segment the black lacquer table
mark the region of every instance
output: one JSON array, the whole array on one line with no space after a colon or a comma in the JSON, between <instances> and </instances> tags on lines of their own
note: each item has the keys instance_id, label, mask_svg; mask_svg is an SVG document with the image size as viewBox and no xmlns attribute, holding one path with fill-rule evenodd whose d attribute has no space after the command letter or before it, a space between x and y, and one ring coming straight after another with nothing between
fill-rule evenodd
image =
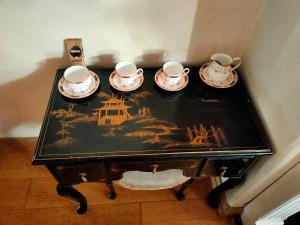
<instances>
[{"instance_id":1,"label":"black lacquer table","mask_svg":"<svg viewBox=\"0 0 300 225\"><path fill-rule=\"evenodd\" d=\"M159 88L154 82L154 75L159 68L144 69L144 84L138 90L128 93L121 93L111 88L108 81L112 69L89 68L99 76L101 83L96 93L87 98L79 100L67 99L60 94L57 88L58 81L62 77L64 70L58 69L35 152L33 158L33 164L45 165L58 181L57 190L59 195L69 197L79 202L78 213L84 213L87 209L87 202L84 196L71 185L87 182L105 182L110 189L109 198L114 199L116 195L111 181L121 179L123 173L127 171L161 171L169 169L182 169L184 176L192 177L182 185L177 195L178 200L184 200L184 190L193 179L205 176L220 176L230 178L216 188L208 195L208 204L212 207L217 207L220 193L239 184L249 168L259 157L272 154L266 135L241 78L234 87L226 89L218 89L212 88L203 83L198 75L199 67L193 67L189 75L189 83L185 89L177 92L167 92Z\"/></svg>"}]
</instances>

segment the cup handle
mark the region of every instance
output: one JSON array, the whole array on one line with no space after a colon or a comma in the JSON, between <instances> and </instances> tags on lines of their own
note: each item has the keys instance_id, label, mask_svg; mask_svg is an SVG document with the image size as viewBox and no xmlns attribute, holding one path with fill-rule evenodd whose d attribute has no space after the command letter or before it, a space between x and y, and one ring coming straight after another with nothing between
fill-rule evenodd
<instances>
[{"instance_id":1,"label":"cup handle","mask_svg":"<svg viewBox=\"0 0 300 225\"><path fill-rule=\"evenodd\" d=\"M190 69L189 68L185 68L183 71L183 73L187 75L190 71Z\"/></svg>"},{"instance_id":2,"label":"cup handle","mask_svg":"<svg viewBox=\"0 0 300 225\"><path fill-rule=\"evenodd\" d=\"M232 62L233 65L236 60L237 62L237 64L230 70L232 71L239 67L241 63L241 58L237 57L235 57Z\"/></svg>"},{"instance_id":3,"label":"cup handle","mask_svg":"<svg viewBox=\"0 0 300 225\"><path fill-rule=\"evenodd\" d=\"M143 75L143 70L144 69L140 68L136 71L137 76L139 76Z\"/></svg>"}]
</instances>

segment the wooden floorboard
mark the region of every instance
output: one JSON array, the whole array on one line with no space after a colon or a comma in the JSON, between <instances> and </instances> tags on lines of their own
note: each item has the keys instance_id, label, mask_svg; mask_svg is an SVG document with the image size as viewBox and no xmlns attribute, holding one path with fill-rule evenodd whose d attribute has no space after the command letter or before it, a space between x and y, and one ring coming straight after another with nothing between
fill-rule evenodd
<instances>
[{"instance_id":1,"label":"wooden floorboard","mask_svg":"<svg viewBox=\"0 0 300 225\"><path fill-rule=\"evenodd\" d=\"M206 203L206 197L211 189L210 179L204 179L196 181L186 190L186 200L182 202L176 200L173 189L154 191L137 191L129 190L115 185L118 196L114 201L107 198L108 189L104 184L98 183L92 183L76 185L76 188L82 192L86 197L90 206L86 214L80 216L75 212L77 203L57 195L56 190L56 181L43 166L32 166L31 161L36 141L35 139L0 140L0 225L29 225L33 224L54 225L64 225L68 224L83 225L118 225L127 224L152 225L156 224L165 225L232 225L231 220L225 220L218 217L216 210L209 208Z\"/></svg>"},{"instance_id":2,"label":"wooden floorboard","mask_svg":"<svg viewBox=\"0 0 300 225\"><path fill-rule=\"evenodd\" d=\"M211 209L204 201L192 200L186 200L182 202L178 201L148 202L142 203L142 216L144 225L167 224L191 224L189 223L196 224L218 224L222 225L227 223L227 221L222 221L218 216L216 211Z\"/></svg>"},{"instance_id":3,"label":"wooden floorboard","mask_svg":"<svg viewBox=\"0 0 300 225\"><path fill-rule=\"evenodd\" d=\"M43 177L51 177L51 176L44 166L31 166L32 157L35 146L36 141L33 139L25 139L13 141L13 139L6 140L0 139L0 178L20 178Z\"/></svg>"},{"instance_id":4,"label":"wooden floorboard","mask_svg":"<svg viewBox=\"0 0 300 225\"><path fill-rule=\"evenodd\" d=\"M45 208L37 209L11 210L2 210L0 213L0 224L3 225L60 225L112 225L126 225L130 224L135 225L141 225L140 208L140 203L130 203L128 204L104 205L93 206L89 207L88 211L83 215L79 215L74 211L74 207Z\"/></svg>"},{"instance_id":5,"label":"wooden floorboard","mask_svg":"<svg viewBox=\"0 0 300 225\"><path fill-rule=\"evenodd\" d=\"M17 178L15 179L0 179L0 209L20 209L24 208L27 196L30 183L30 179L22 178Z\"/></svg>"}]
</instances>

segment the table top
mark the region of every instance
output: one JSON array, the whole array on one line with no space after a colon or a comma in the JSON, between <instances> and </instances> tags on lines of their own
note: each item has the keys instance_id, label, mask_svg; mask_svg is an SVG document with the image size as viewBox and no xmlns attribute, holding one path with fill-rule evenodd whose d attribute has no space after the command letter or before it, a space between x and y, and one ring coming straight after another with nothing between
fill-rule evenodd
<instances>
[{"instance_id":1,"label":"table top","mask_svg":"<svg viewBox=\"0 0 300 225\"><path fill-rule=\"evenodd\" d=\"M73 100L63 97L59 92L57 87L59 80L65 71L60 68L57 72L49 102L33 159L33 164L44 164L56 161L70 161L102 159L141 157L185 157L189 156L198 157L206 156L210 157L217 156L247 156L264 155L272 153L265 134L246 89L240 76L238 82L234 87L226 89L216 89L208 86L199 78L199 67L192 67L189 76L189 82L186 88L177 92L167 92L159 88L154 81L154 75L159 68L144 69L144 83L138 90L128 93L123 93L113 90L109 83L108 79L113 69L88 68L98 75L101 81L100 86L94 95L80 100Z\"/></svg>"}]
</instances>

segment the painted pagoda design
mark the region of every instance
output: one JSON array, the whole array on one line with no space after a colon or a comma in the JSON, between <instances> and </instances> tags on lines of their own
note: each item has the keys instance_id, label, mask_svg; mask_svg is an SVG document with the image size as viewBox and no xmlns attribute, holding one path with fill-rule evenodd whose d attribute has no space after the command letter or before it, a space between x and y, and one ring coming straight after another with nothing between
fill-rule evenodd
<instances>
[{"instance_id":1,"label":"painted pagoda design","mask_svg":"<svg viewBox=\"0 0 300 225\"><path fill-rule=\"evenodd\" d=\"M128 111L128 110L131 106L126 105L124 100L112 96L112 97L105 101L100 101L105 105L101 107L94 110L98 110L98 124L99 126L104 125L118 125L122 123L127 120L129 120L133 118Z\"/></svg>"}]
</instances>

